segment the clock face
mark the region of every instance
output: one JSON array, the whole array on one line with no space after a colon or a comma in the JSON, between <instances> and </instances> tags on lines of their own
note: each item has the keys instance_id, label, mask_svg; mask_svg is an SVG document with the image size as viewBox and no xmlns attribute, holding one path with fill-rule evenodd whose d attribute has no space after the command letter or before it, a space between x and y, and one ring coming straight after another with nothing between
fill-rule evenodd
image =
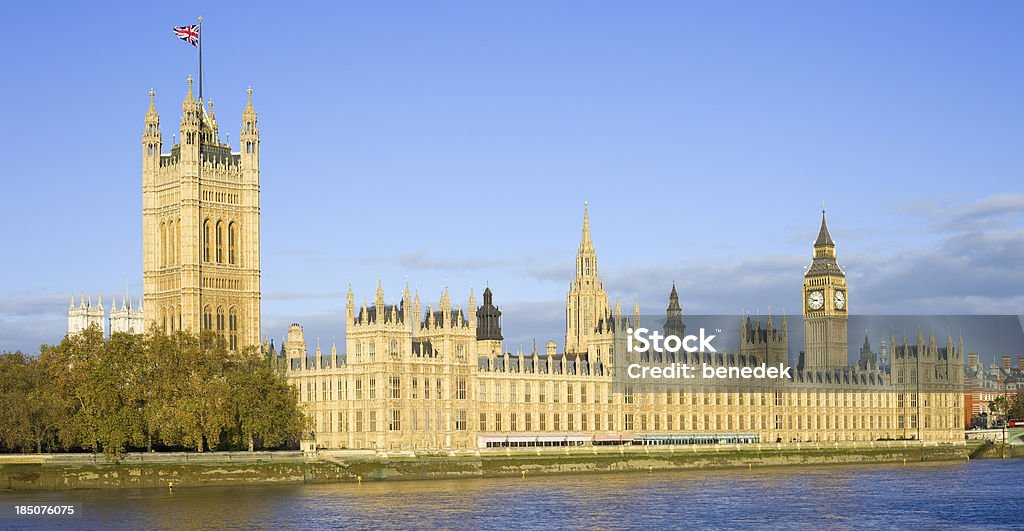
<instances>
[{"instance_id":1,"label":"clock face","mask_svg":"<svg viewBox=\"0 0 1024 531\"><path fill-rule=\"evenodd\" d=\"M824 303L824 296L822 291L813 291L808 295L807 302L808 306L813 310L821 309Z\"/></svg>"},{"instance_id":2,"label":"clock face","mask_svg":"<svg viewBox=\"0 0 1024 531\"><path fill-rule=\"evenodd\" d=\"M844 309L846 304L845 293L842 291L836 291L834 297L834 302L835 308L840 310Z\"/></svg>"}]
</instances>

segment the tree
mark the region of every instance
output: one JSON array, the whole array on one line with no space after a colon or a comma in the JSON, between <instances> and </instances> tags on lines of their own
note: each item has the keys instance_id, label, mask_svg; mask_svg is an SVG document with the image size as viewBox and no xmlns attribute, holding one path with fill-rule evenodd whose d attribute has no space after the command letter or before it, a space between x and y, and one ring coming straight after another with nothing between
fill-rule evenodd
<instances>
[{"instance_id":1,"label":"tree","mask_svg":"<svg viewBox=\"0 0 1024 531\"><path fill-rule=\"evenodd\" d=\"M1024 391L1018 391L1013 397L1008 409L1008 418L1013 419L1024 419Z\"/></svg>"},{"instance_id":2,"label":"tree","mask_svg":"<svg viewBox=\"0 0 1024 531\"><path fill-rule=\"evenodd\" d=\"M157 329L144 336L116 333L107 341L98 326L66 337L57 346L42 346L38 358L17 353L0 355L0 451L85 450L102 453L114 461L131 448L154 449L155 445L186 446L200 452L225 447L279 446L301 434L305 421L295 392L282 375L266 364L255 347L240 353L227 351L224 340L207 331L201 337L183 332L167 335Z\"/></svg>"},{"instance_id":3,"label":"tree","mask_svg":"<svg viewBox=\"0 0 1024 531\"><path fill-rule=\"evenodd\" d=\"M31 390L29 386L29 361L21 352L0 354L0 446L10 451L24 451L32 446L32 434L29 417L26 413L31 402L30 397Z\"/></svg>"},{"instance_id":4,"label":"tree","mask_svg":"<svg viewBox=\"0 0 1024 531\"><path fill-rule=\"evenodd\" d=\"M239 391L233 394L236 429L241 442L252 452L255 448L256 440L259 439L263 445L272 447L284 445L289 438L293 438L305 428L304 415L298 403L294 389L276 369L266 364L264 360L254 349L240 356L228 371L232 389Z\"/></svg>"},{"instance_id":5,"label":"tree","mask_svg":"<svg viewBox=\"0 0 1024 531\"><path fill-rule=\"evenodd\" d=\"M1009 403L1005 394L997 397L989 402L988 406L993 415L1000 417L1005 421L1007 417Z\"/></svg>"}]
</instances>

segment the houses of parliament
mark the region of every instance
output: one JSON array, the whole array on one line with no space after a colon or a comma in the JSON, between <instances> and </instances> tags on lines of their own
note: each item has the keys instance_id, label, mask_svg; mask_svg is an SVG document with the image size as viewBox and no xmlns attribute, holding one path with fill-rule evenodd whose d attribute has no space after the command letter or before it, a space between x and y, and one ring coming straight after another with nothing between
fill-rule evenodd
<instances>
[{"instance_id":1,"label":"houses of parliament","mask_svg":"<svg viewBox=\"0 0 1024 531\"><path fill-rule=\"evenodd\" d=\"M380 282L370 300L358 300L350 285L344 311L345 342L341 351L333 344L326 353L317 344L312 355L300 324L293 324L277 348L260 337L260 136L251 93L242 112L238 151L220 141L212 104L194 99L191 79L181 108L178 141L165 153L152 91L142 134L144 326L174 330L213 330L234 350L258 345L294 385L311 421L309 439L319 448L398 450L617 444L693 444L723 442L861 441L899 439L955 442L963 439L963 339L888 338L889 356L883 360L870 356L853 366L848 359L848 313L854 300L823 213L802 286L804 342L792 379L643 390L622 383L623 363L616 342L641 318L638 306L629 314L610 302L600 272L588 209L584 208L575 272L566 295L564 343L550 342L529 352L509 352L504 348L498 290L484 289L479 301L472 289L461 306L445 287L437 301L427 301L407 287L389 304ZM724 366L789 363L789 321L768 319L742 319L738 325L740 340L731 353L680 353L670 361L697 361ZM665 329L684 330L685 320L675 286L666 286Z\"/></svg>"}]
</instances>

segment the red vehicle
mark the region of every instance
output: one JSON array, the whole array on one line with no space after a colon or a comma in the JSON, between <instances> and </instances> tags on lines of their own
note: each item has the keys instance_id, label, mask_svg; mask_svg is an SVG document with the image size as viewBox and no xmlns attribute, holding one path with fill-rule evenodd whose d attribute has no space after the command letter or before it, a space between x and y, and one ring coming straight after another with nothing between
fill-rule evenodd
<instances>
[{"instance_id":1,"label":"red vehicle","mask_svg":"<svg viewBox=\"0 0 1024 531\"><path fill-rule=\"evenodd\" d=\"M1024 428L1024 419L1012 419L1008 421L1007 427L1010 428Z\"/></svg>"}]
</instances>

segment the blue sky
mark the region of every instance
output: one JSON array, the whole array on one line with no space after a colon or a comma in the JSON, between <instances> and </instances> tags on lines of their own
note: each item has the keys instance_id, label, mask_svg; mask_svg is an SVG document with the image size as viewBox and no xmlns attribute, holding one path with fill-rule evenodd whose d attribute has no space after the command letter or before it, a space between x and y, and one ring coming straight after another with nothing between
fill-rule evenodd
<instances>
[{"instance_id":1,"label":"blue sky","mask_svg":"<svg viewBox=\"0 0 1024 531\"><path fill-rule=\"evenodd\" d=\"M425 299L436 300L445 282L459 301L489 283L504 312L509 345L562 338L564 299L579 237L583 202L589 200L595 241L609 294L661 311L672 280L677 283L686 313L722 313L799 307L801 279L824 200L842 263L850 274L852 310L871 313L1021 313L1024 306L1024 227L1023 152L1024 35L1018 28L1024 9L1019 3L867 2L684 3L680 2L411 2L219 4L181 2L53 7L25 2L7 7L12 24L4 33L6 81L0 87L4 211L0 233L7 255L0 268L0 349L35 351L40 343L58 342L65 330L69 294L141 292L141 130L150 87L156 91L167 149L175 132L187 75L196 73L194 50L172 36L169 28L204 17L205 95L213 98L221 130L236 139L246 87L252 85L262 133L262 247L264 332L279 338L291 321L305 324L309 340L341 338L344 291L350 281L358 298L371 298L379 277L393 302L407 280Z\"/></svg>"}]
</instances>

